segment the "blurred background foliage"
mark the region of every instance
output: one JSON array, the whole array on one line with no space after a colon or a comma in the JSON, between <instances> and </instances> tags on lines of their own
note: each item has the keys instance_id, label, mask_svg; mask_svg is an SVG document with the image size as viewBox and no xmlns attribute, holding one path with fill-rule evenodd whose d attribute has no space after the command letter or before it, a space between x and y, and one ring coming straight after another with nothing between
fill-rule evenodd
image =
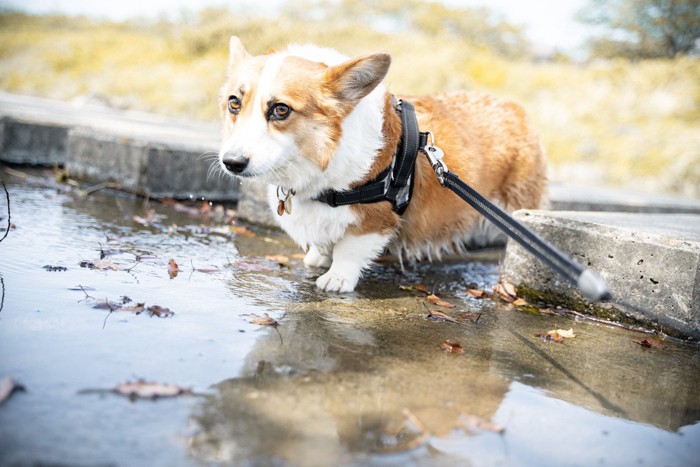
<instances>
[{"instance_id":1,"label":"blurred background foliage","mask_svg":"<svg viewBox=\"0 0 700 467\"><path fill-rule=\"evenodd\" d=\"M178 20L131 20L127 22L109 22L82 17L34 16L4 11L0 16L0 88L7 91L147 111L200 120L217 120L217 95L225 77L228 40L231 34L240 36L252 54L280 48L291 42L310 42L339 49L349 55L379 50L392 53L393 63L387 81L395 94L415 95L460 89L478 90L512 98L524 105L538 129L551 163L551 179L567 183L607 184L700 197L700 0L591 0L578 19L595 27L600 33L590 41L588 58L575 60L556 50L539 50L529 43L521 27L510 23L487 9L472 9L419 0L330 1L301 0L264 14L240 14L224 8L182 13Z\"/></svg>"}]
</instances>

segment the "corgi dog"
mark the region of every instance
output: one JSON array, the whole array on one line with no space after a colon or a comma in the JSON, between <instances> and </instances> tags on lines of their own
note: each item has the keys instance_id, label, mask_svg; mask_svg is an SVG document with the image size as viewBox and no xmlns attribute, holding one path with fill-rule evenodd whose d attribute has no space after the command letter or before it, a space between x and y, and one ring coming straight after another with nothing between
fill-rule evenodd
<instances>
[{"instance_id":1,"label":"corgi dog","mask_svg":"<svg viewBox=\"0 0 700 467\"><path fill-rule=\"evenodd\" d=\"M330 292L353 292L364 269L387 249L400 260L439 259L443 254L464 252L466 248L482 246L493 241L498 232L455 194L441 186L428 159L419 154L413 167L411 201L400 215L390 201L333 206L318 199L329 190L340 192L355 189L373 180L392 166L402 135L402 121L396 110L396 102L383 82L392 61L388 54L378 53L349 58L334 50L311 45L292 45L282 51L256 56L249 54L238 37L231 37L227 80L222 89L220 105L223 122L223 139L219 153L220 169L242 179L256 179L269 184L269 202L282 228L306 251L304 265L328 270L315 281L318 288ZM536 209L544 202L546 186L546 162L538 140L521 106L477 92L457 92L407 99L413 105L420 131L430 131L436 144L444 153L443 163L466 183L506 210Z\"/></svg>"}]
</instances>

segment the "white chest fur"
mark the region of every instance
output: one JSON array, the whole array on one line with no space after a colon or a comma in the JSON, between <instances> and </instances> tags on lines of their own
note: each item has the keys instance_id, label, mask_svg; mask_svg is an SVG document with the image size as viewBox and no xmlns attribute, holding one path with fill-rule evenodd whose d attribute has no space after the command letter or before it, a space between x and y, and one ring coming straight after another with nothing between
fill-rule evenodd
<instances>
[{"instance_id":1,"label":"white chest fur","mask_svg":"<svg viewBox=\"0 0 700 467\"><path fill-rule=\"evenodd\" d=\"M331 246L338 242L344 235L349 226L357 222L356 216L349 206L332 207L317 201L293 198L293 208L291 214L286 213L278 217L276 213L279 201L277 195L277 186L268 186L268 203L283 230L306 251L310 245L325 246Z\"/></svg>"}]
</instances>

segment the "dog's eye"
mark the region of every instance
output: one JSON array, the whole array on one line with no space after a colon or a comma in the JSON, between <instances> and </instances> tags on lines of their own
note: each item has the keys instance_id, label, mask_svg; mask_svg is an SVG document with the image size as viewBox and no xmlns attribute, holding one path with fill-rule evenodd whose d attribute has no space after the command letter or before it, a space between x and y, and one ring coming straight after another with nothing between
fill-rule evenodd
<instances>
[{"instance_id":1,"label":"dog's eye","mask_svg":"<svg viewBox=\"0 0 700 467\"><path fill-rule=\"evenodd\" d=\"M285 120L291 113L292 109L287 105L282 103L278 103L272 106L268 114L268 119L273 120Z\"/></svg>"},{"instance_id":2,"label":"dog's eye","mask_svg":"<svg viewBox=\"0 0 700 467\"><path fill-rule=\"evenodd\" d=\"M228 104L227 105L229 112L233 114L237 114L240 112L241 108L241 103L240 99L236 96L230 96L228 100Z\"/></svg>"}]
</instances>

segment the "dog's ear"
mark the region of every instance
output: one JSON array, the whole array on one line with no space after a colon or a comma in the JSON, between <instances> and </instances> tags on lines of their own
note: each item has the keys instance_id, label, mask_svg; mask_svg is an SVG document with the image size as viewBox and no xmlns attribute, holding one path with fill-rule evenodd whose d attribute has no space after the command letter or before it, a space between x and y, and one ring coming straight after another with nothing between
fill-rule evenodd
<instances>
[{"instance_id":1,"label":"dog's ear","mask_svg":"<svg viewBox=\"0 0 700 467\"><path fill-rule=\"evenodd\" d=\"M246 58L250 56L240 40L237 36L231 36L230 40L229 51L229 66L231 66Z\"/></svg>"},{"instance_id":2,"label":"dog's ear","mask_svg":"<svg viewBox=\"0 0 700 467\"><path fill-rule=\"evenodd\" d=\"M335 97L343 100L355 102L366 96L378 86L387 74L391 61L390 54L378 53L359 57L349 60L336 66L329 67L324 73L324 87Z\"/></svg>"}]
</instances>

